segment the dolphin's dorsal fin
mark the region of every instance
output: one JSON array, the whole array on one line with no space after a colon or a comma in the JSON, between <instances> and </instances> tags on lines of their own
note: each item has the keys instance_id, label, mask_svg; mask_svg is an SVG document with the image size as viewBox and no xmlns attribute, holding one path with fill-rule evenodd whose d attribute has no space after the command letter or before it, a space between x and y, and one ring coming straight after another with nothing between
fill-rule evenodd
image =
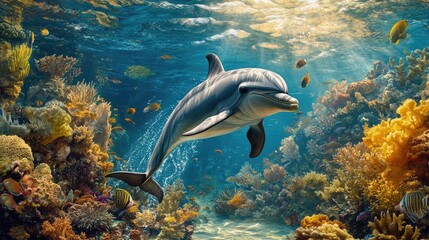
<instances>
[{"instance_id":1,"label":"dolphin's dorsal fin","mask_svg":"<svg viewBox=\"0 0 429 240\"><path fill-rule=\"evenodd\" d=\"M207 53L206 57L208 61L209 65L209 70L206 79L210 78L220 73L224 72L224 69L220 60L218 56L212 53L208 54Z\"/></svg>"},{"instance_id":2,"label":"dolphin's dorsal fin","mask_svg":"<svg viewBox=\"0 0 429 240\"><path fill-rule=\"evenodd\" d=\"M265 133L262 120L257 124L253 125L251 125L247 133L247 137L251 145L251 151L249 155L249 157L254 158L258 156L261 152L264 146L265 140Z\"/></svg>"},{"instance_id":3,"label":"dolphin's dorsal fin","mask_svg":"<svg viewBox=\"0 0 429 240\"><path fill-rule=\"evenodd\" d=\"M207 118L202 122L194 128L182 134L184 136L190 136L198 134L207 130L223 121L232 115L232 111L228 110L226 110L221 112L216 115L211 116Z\"/></svg>"}]
</instances>

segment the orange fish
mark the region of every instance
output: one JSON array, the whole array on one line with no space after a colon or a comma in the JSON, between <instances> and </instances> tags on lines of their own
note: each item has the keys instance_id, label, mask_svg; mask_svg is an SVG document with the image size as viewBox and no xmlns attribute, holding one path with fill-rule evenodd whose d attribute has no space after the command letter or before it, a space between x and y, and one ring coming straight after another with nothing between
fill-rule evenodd
<instances>
[{"instance_id":1,"label":"orange fish","mask_svg":"<svg viewBox=\"0 0 429 240\"><path fill-rule=\"evenodd\" d=\"M20 183L11 178L8 178L3 181L3 183L4 187L12 194L17 196L22 195L24 195L25 192Z\"/></svg>"},{"instance_id":2,"label":"orange fish","mask_svg":"<svg viewBox=\"0 0 429 240\"><path fill-rule=\"evenodd\" d=\"M215 152L219 153L219 154L223 155L223 151L219 149L215 149Z\"/></svg>"},{"instance_id":3,"label":"orange fish","mask_svg":"<svg viewBox=\"0 0 429 240\"><path fill-rule=\"evenodd\" d=\"M301 87L304 88L310 83L310 74L308 73L302 78Z\"/></svg>"},{"instance_id":4,"label":"orange fish","mask_svg":"<svg viewBox=\"0 0 429 240\"><path fill-rule=\"evenodd\" d=\"M176 57L174 57L166 54L164 55L163 56L162 54L161 59L166 60L172 59Z\"/></svg>"},{"instance_id":5,"label":"orange fish","mask_svg":"<svg viewBox=\"0 0 429 240\"><path fill-rule=\"evenodd\" d=\"M125 118L124 120L129 123L135 124L135 123L132 119L128 118Z\"/></svg>"},{"instance_id":6,"label":"orange fish","mask_svg":"<svg viewBox=\"0 0 429 240\"><path fill-rule=\"evenodd\" d=\"M114 156L114 159L118 161L121 161L123 159L117 156Z\"/></svg>"},{"instance_id":7,"label":"orange fish","mask_svg":"<svg viewBox=\"0 0 429 240\"><path fill-rule=\"evenodd\" d=\"M111 130L112 131L125 131L122 127L118 126L114 126Z\"/></svg>"},{"instance_id":8,"label":"orange fish","mask_svg":"<svg viewBox=\"0 0 429 240\"><path fill-rule=\"evenodd\" d=\"M132 115L135 114L136 110L136 108L128 108L127 111L127 113Z\"/></svg>"},{"instance_id":9,"label":"orange fish","mask_svg":"<svg viewBox=\"0 0 429 240\"><path fill-rule=\"evenodd\" d=\"M159 110L160 110L161 106L161 101L157 101L157 102L152 103L147 106L143 109L143 112L148 112L149 110L153 112L155 112Z\"/></svg>"},{"instance_id":10,"label":"orange fish","mask_svg":"<svg viewBox=\"0 0 429 240\"><path fill-rule=\"evenodd\" d=\"M109 118L108 122L111 123L116 123L116 119L114 118Z\"/></svg>"},{"instance_id":11,"label":"orange fish","mask_svg":"<svg viewBox=\"0 0 429 240\"><path fill-rule=\"evenodd\" d=\"M294 68L300 69L301 68L306 65L307 61L304 59L299 59L295 64Z\"/></svg>"},{"instance_id":12,"label":"orange fish","mask_svg":"<svg viewBox=\"0 0 429 240\"><path fill-rule=\"evenodd\" d=\"M192 203L193 202L195 201L195 197L194 196L190 196L189 199Z\"/></svg>"},{"instance_id":13,"label":"orange fish","mask_svg":"<svg viewBox=\"0 0 429 240\"><path fill-rule=\"evenodd\" d=\"M43 101L39 100L36 101L37 106L42 106L43 105Z\"/></svg>"},{"instance_id":14,"label":"orange fish","mask_svg":"<svg viewBox=\"0 0 429 240\"><path fill-rule=\"evenodd\" d=\"M198 192L198 195L202 195L206 194L202 191Z\"/></svg>"},{"instance_id":15,"label":"orange fish","mask_svg":"<svg viewBox=\"0 0 429 240\"><path fill-rule=\"evenodd\" d=\"M11 210L15 210L19 213L22 213L23 207L18 205L13 198L13 196L9 194L5 193L4 192L1 196L1 201L4 206L8 209Z\"/></svg>"}]
</instances>

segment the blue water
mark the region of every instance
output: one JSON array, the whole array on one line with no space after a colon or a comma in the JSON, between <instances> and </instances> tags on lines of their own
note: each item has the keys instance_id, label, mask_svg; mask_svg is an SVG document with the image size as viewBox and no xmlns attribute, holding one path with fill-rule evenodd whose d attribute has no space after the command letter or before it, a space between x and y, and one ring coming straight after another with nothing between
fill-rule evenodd
<instances>
[{"instance_id":1,"label":"blue water","mask_svg":"<svg viewBox=\"0 0 429 240\"><path fill-rule=\"evenodd\" d=\"M94 81L101 96L119 110L118 122L127 132L123 134L115 134L113 150L120 156L128 160L127 164L119 165L115 169L145 171L147 162L165 121L180 99L191 89L204 80L208 68L205 55L212 52L219 56L226 70L247 67L265 68L278 73L286 80L290 94L300 101L300 111L305 113L312 110L312 104L329 88L321 82L345 79L349 82L362 80L375 61L380 60L387 63L389 58L397 59L404 56L404 50L422 49L428 45L429 29L428 3L421 1L353 1L349 0L335 1L282 1L287 3L275 3L280 1L199 1L147 1L143 4L123 7L95 8L86 3L71 1L50 1L67 10L57 14L30 8L22 27L36 32L36 41L33 53L35 59L54 53L79 58L83 73L77 80ZM288 135L284 129L299 119L295 113L279 113L264 120L267 140L261 155L255 159L249 159L250 146L245 136L247 128L228 135L183 144L171 154L155 177L165 186L180 177L188 184L201 182L204 175L214 176L215 186L221 186L227 177L236 174L246 160L262 170L262 159L278 149L281 139ZM392 25L403 18L409 22L408 37L398 45L390 45L387 36ZM144 65L156 73L148 78L134 79L124 76L124 72L130 65ZM81 14L88 9L102 11L117 18L116 26L106 27L99 25L91 14ZM150 103L158 100L162 101L161 111L144 113L142 109ZM135 125L125 122L126 110L130 107L137 107L137 113L132 116ZM306 58L308 62L304 69L299 70L291 68L298 58ZM97 82L97 76L119 79L121 84ZM312 76L308 88L301 88L301 78L308 72ZM260 24L270 23L278 29L259 29ZM49 29L50 34L43 38L39 31L44 28ZM264 43L275 44L275 49L260 46ZM165 54L172 55L174 59L164 60L160 57ZM241 36L224 36L226 33L237 33ZM279 23L279 16L287 20Z\"/></svg>"}]
</instances>

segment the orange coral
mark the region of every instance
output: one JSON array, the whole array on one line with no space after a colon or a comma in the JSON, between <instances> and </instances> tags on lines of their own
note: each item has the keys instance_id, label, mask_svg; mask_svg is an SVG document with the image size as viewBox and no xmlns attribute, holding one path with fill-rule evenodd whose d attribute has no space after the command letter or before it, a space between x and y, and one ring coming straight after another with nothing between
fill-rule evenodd
<instances>
[{"instance_id":1,"label":"orange coral","mask_svg":"<svg viewBox=\"0 0 429 240\"><path fill-rule=\"evenodd\" d=\"M233 197L228 201L228 205L229 205L235 208L239 208L239 207L247 202L247 198L246 197L242 191L237 191Z\"/></svg>"},{"instance_id":2,"label":"orange coral","mask_svg":"<svg viewBox=\"0 0 429 240\"><path fill-rule=\"evenodd\" d=\"M87 239L85 233L80 233L82 234L78 235L74 232L72 228L70 219L67 217L63 218L56 218L54 222L52 224L48 221L44 221L42 225L42 234L50 239L57 240L83 240Z\"/></svg>"},{"instance_id":3,"label":"orange coral","mask_svg":"<svg viewBox=\"0 0 429 240\"><path fill-rule=\"evenodd\" d=\"M376 86L373 80L365 79L364 80L350 83L347 87L346 93L350 95L350 96L354 96L356 92L358 92L362 94L366 94L370 93L374 90Z\"/></svg>"},{"instance_id":4,"label":"orange coral","mask_svg":"<svg viewBox=\"0 0 429 240\"><path fill-rule=\"evenodd\" d=\"M81 205L88 202L90 203L94 203L95 201L95 197L92 195L90 194L86 194L76 199L75 202L76 204L80 204Z\"/></svg>"}]
</instances>

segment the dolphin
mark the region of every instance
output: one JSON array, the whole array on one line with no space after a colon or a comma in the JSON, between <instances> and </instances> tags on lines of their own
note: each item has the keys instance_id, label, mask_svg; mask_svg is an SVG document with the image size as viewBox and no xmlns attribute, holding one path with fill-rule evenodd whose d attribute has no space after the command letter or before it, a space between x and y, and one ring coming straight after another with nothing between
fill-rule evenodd
<instances>
[{"instance_id":1,"label":"dolphin","mask_svg":"<svg viewBox=\"0 0 429 240\"><path fill-rule=\"evenodd\" d=\"M268 70L257 68L247 68L237 69L225 72L220 59L213 53L206 55L209 65L209 70L205 80L185 95L172 112L164 126L150 159L145 173L119 171L110 173L105 176L122 180L131 186L139 186L142 190L155 196L158 202L162 202L164 194L162 189L152 176L160 167L166 157L180 144L187 141L213 137L229 133L250 125L247 136L251 146L250 158L257 157L262 151L265 141L265 133L263 125L263 118L279 112L287 112L296 111L299 107L298 100L288 95L288 90L285 80L278 74Z\"/></svg>"}]
</instances>

